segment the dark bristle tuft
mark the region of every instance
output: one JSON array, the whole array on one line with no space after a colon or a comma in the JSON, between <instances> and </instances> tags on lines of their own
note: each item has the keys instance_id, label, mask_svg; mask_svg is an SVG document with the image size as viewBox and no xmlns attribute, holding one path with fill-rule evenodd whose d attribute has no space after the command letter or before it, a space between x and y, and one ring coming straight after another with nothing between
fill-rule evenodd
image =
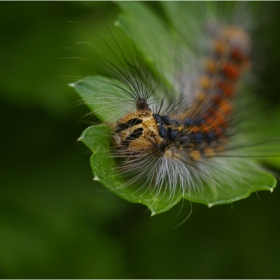
<instances>
[{"instance_id":1,"label":"dark bristle tuft","mask_svg":"<svg viewBox=\"0 0 280 280\"><path fill-rule=\"evenodd\" d=\"M140 98L136 103L136 109L139 110L148 110L149 108L147 103L145 99L144 98Z\"/></svg>"}]
</instances>

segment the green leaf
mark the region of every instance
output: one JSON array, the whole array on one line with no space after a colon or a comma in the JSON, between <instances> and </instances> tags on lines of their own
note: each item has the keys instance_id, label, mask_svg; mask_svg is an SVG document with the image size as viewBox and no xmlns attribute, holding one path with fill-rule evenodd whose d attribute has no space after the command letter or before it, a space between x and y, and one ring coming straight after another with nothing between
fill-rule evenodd
<instances>
[{"instance_id":1,"label":"green leaf","mask_svg":"<svg viewBox=\"0 0 280 280\"><path fill-rule=\"evenodd\" d=\"M213 158L208 161L211 165L208 169L210 178L204 176L202 180L202 191L194 192L191 195L185 194L183 198L196 202L205 204L210 207L215 205L231 203L241 199L247 198L251 193L264 190L272 192L276 185L276 180L273 175L263 169L256 163L248 159L236 158L226 158L219 159Z\"/></svg>"},{"instance_id":2,"label":"green leaf","mask_svg":"<svg viewBox=\"0 0 280 280\"><path fill-rule=\"evenodd\" d=\"M118 119L123 116L125 111L131 107L129 102L127 102L128 96L126 92L127 88L124 84L117 80L104 77L100 76L88 76L83 79L76 82L77 83L70 84L81 96L83 101L98 118L103 121L109 121L113 118L114 121Z\"/></svg>"},{"instance_id":3,"label":"green leaf","mask_svg":"<svg viewBox=\"0 0 280 280\"><path fill-rule=\"evenodd\" d=\"M98 125L89 127L85 130L79 140L83 142L92 152L90 160L91 167L96 180L103 184L108 189L122 198L134 203L140 203L146 205L151 211L152 215L158 214L166 211L178 203L182 197L178 194L173 197L172 201L170 201L169 196L163 193L159 193L155 199L155 194L152 188L143 191L139 191L140 186L135 185L125 186L126 182L124 180L116 171L117 166L110 153L110 148L111 135L109 127L104 125Z\"/></svg>"},{"instance_id":4,"label":"green leaf","mask_svg":"<svg viewBox=\"0 0 280 280\"><path fill-rule=\"evenodd\" d=\"M141 3L137 2L116 2L124 12L119 17L117 23L123 30L134 42L146 62L152 70L155 76L157 76L168 86L172 85L174 77L175 68L171 66L174 65L174 57L176 50L173 48L174 54L170 53L170 46L174 46L174 42L168 31L168 26L163 23L154 13Z\"/></svg>"},{"instance_id":5,"label":"green leaf","mask_svg":"<svg viewBox=\"0 0 280 280\"><path fill-rule=\"evenodd\" d=\"M153 215L161 213L166 211L175 205L183 198L210 206L229 203L248 197L253 192L264 190L272 191L276 184L275 178L256 163L246 158L234 157L226 157L222 158L216 157L205 159L188 166L190 178L186 178L186 185L182 187L176 186L175 190L168 185L167 179L160 190L151 184L143 184L135 177L133 182L121 172L121 164L114 158L111 143L113 133L111 129L118 119L131 111L135 105L135 101L129 102L128 89L123 83L117 80L96 76L86 78L72 85L92 111L104 122L110 121L113 125L104 125L92 126L84 131L80 139L93 153L90 159L91 168L95 177L94 178L115 194L131 202L144 204L150 209ZM145 6L134 2L120 2L119 4L125 12L119 19L119 24L128 34L132 33L135 44L140 50L147 62L156 66L154 71L159 79L164 80L165 86L170 86L173 82L174 71L170 67L174 62L170 63L170 54L164 46L169 45L171 37L163 23ZM145 18L145 24L142 23Z\"/></svg>"},{"instance_id":6,"label":"green leaf","mask_svg":"<svg viewBox=\"0 0 280 280\"><path fill-rule=\"evenodd\" d=\"M216 178L219 182L211 181L209 177L207 181L203 181L203 190L184 194L179 189L170 200L170 191L157 193L153 187L141 189L142 186L135 184L127 186L123 177L116 171L117 165L110 153L111 132L109 127L104 125L98 125L87 128L79 139L92 151L90 162L95 179L104 185L108 189L122 198L133 203L140 203L146 205L151 211L152 215L163 213L171 208L175 205L183 198L210 206L229 203L248 197L253 192L263 190L267 190L272 191L276 184L275 178L269 173L263 170L256 164L244 159L233 159L223 162L227 164L227 175L223 174L216 170L212 171L211 177ZM223 164L220 161L219 165Z\"/></svg>"}]
</instances>

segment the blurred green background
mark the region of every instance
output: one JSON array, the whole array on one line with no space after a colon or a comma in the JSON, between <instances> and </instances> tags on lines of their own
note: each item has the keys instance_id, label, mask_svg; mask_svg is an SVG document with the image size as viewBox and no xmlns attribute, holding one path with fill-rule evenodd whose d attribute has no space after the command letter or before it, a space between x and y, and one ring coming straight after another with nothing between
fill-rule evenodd
<instances>
[{"instance_id":1,"label":"blurred green background","mask_svg":"<svg viewBox=\"0 0 280 280\"><path fill-rule=\"evenodd\" d=\"M0 237L0 278L280 278L280 238L279 210L280 192L277 187L274 193L264 192L253 194L247 199L228 205L220 206L209 209L203 205L193 204L193 213L181 227L173 228L189 214L190 206L187 201L174 207L171 211L152 218L144 206L129 203L106 191L104 187L93 181L89 161L90 154L85 146L76 141L88 124L79 120L88 112L87 107L72 105L80 98L67 84L87 75L104 71L92 61L62 58L81 56L78 51L67 49L82 41L94 41L96 35L88 29L93 29L108 42L112 39L104 23L114 30L112 24L120 11L113 2L0 2L0 9L0 62L1 154ZM264 88L268 89L265 100L275 111L279 111L279 18L279 4L275 3L271 11L270 32L265 38L273 38L273 43L268 55L270 59L262 76ZM157 4L146 4L157 10ZM67 21L79 21L85 24L71 23Z\"/></svg>"}]
</instances>

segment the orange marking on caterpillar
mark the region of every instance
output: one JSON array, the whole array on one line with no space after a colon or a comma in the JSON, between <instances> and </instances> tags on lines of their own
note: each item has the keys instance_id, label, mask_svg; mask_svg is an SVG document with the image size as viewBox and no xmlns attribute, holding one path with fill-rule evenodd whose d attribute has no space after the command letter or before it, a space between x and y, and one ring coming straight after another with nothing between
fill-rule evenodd
<instances>
[{"instance_id":1,"label":"orange marking on caterpillar","mask_svg":"<svg viewBox=\"0 0 280 280\"><path fill-rule=\"evenodd\" d=\"M221 105L220 109L225 115L229 115L231 114L233 110L231 105L229 104L231 103L225 102Z\"/></svg>"},{"instance_id":2,"label":"orange marking on caterpillar","mask_svg":"<svg viewBox=\"0 0 280 280\"><path fill-rule=\"evenodd\" d=\"M229 97L233 96L233 95L235 91L234 87L228 83L220 81L218 82L217 83L217 87L221 89L225 95Z\"/></svg>"},{"instance_id":3,"label":"orange marking on caterpillar","mask_svg":"<svg viewBox=\"0 0 280 280\"><path fill-rule=\"evenodd\" d=\"M240 64L242 64L249 59L247 57L240 49L236 48L233 48L230 53L230 57L236 62Z\"/></svg>"},{"instance_id":4,"label":"orange marking on caterpillar","mask_svg":"<svg viewBox=\"0 0 280 280\"><path fill-rule=\"evenodd\" d=\"M201 153L197 150L191 150L193 151L189 151L191 152L189 153L191 158L196 161L198 161L201 157Z\"/></svg>"},{"instance_id":5,"label":"orange marking on caterpillar","mask_svg":"<svg viewBox=\"0 0 280 280\"><path fill-rule=\"evenodd\" d=\"M212 59L208 59L205 64L205 67L206 71L210 73L210 74L214 74L217 70L216 62Z\"/></svg>"},{"instance_id":6,"label":"orange marking on caterpillar","mask_svg":"<svg viewBox=\"0 0 280 280\"><path fill-rule=\"evenodd\" d=\"M212 157L216 155L213 149L208 147L208 149L207 147L204 151L205 156L208 157Z\"/></svg>"},{"instance_id":7,"label":"orange marking on caterpillar","mask_svg":"<svg viewBox=\"0 0 280 280\"><path fill-rule=\"evenodd\" d=\"M205 77L200 78L200 84L203 89L209 90L211 87L211 81L209 77L207 76L203 76Z\"/></svg>"},{"instance_id":8,"label":"orange marking on caterpillar","mask_svg":"<svg viewBox=\"0 0 280 280\"><path fill-rule=\"evenodd\" d=\"M221 56L222 56L226 53L227 47L227 45L222 41L218 40L214 42L214 50Z\"/></svg>"},{"instance_id":9,"label":"orange marking on caterpillar","mask_svg":"<svg viewBox=\"0 0 280 280\"><path fill-rule=\"evenodd\" d=\"M229 63L227 63L222 69L222 70L229 79L231 79L235 80L239 78L240 72L239 67L236 66L236 65Z\"/></svg>"}]
</instances>

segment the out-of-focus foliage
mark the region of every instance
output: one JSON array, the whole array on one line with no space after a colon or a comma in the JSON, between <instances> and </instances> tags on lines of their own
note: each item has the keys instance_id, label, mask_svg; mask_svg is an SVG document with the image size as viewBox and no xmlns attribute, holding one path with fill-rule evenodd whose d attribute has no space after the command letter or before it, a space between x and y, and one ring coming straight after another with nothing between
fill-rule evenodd
<instances>
[{"instance_id":1,"label":"out-of-focus foliage","mask_svg":"<svg viewBox=\"0 0 280 280\"><path fill-rule=\"evenodd\" d=\"M0 222L0 278L276 278L280 275L279 260L279 189L275 188L275 193L261 192L243 201L210 209L202 205L194 205L191 217L178 229L172 229L188 215L191 205L187 202L177 206L168 213L152 218L143 206L126 202L107 191L99 184L92 181L92 174L88 162L89 158L88 149L75 140L88 125L78 120L89 111L84 107L70 106L78 98L73 90L67 84L87 75L104 71L95 60L61 59L67 57L90 57L80 51L79 45L73 51L62 48L86 41L98 45L98 38L89 28L94 30L109 42L113 40L104 24L111 26L120 11L113 3L97 2L0 2L1 42L0 46L1 68L0 82L1 136L1 169ZM262 2L264 9L271 6L270 28L265 37L272 42L266 67L261 80L261 87L257 89L270 111L266 115L268 119L279 114L279 81L274 77L279 77L278 29L280 4ZM157 4L146 3L154 10L158 10ZM70 23L66 21L79 21L85 24Z\"/></svg>"}]
</instances>

